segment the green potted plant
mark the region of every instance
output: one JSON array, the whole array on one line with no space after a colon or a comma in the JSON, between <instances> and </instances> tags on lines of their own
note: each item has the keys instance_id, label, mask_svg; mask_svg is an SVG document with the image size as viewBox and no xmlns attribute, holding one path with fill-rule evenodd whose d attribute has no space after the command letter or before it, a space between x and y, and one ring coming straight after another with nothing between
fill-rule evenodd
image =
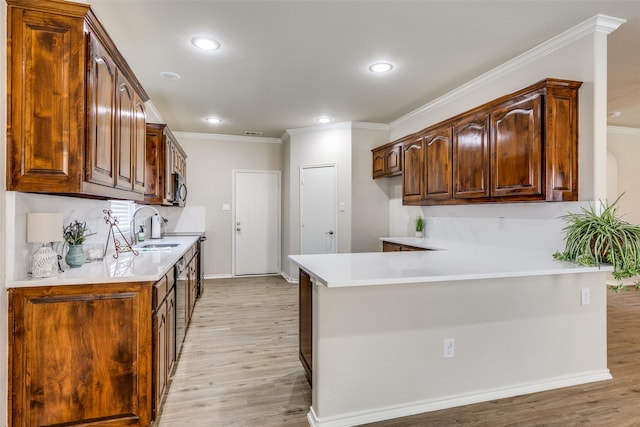
<instances>
[{"instance_id":1,"label":"green potted plant","mask_svg":"<svg viewBox=\"0 0 640 427\"><path fill-rule=\"evenodd\" d=\"M85 257L82 246L88 236L95 234L96 233L91 233L85 222L81 222L77 220L64 227L63 232L63 237L65 242L68 246L68 251L65 257L65 262L72 268L80 267L85 261Z\"/></svg>"},{"instance_id":2,"label":"green potted plant","mask_svg":"<svg viewBox=\"0 0 640 427\"><path fill-rule=\"evenodd\" d=\"M583 207L581 213L569 213L561 217L566 221L565 234L565 251L553 253L555 259L576 262L582 265L593 266L598 266L604 262L613 265L613 277L618 281L640 275L640 226L623 220L618 213L618 203L622 194L612 203L602 203L602 212L598 212L594 206L590 206L588 209ZM609 287L617 292L624 288L624 284L620 283ZM640 289L640 280L635 283L636 289Z\"/></svg>"},{"instance_id":3,"label":"green potted plant","mask_svg":"<svg viewBox=\"0 0 640 427\"><path fill-rule=\"evenodd\" d=\"M425 237L424 236L425 219L421 216L418 216L416 220L416 237L419 238Z\"/></svg>"}]
</instances>

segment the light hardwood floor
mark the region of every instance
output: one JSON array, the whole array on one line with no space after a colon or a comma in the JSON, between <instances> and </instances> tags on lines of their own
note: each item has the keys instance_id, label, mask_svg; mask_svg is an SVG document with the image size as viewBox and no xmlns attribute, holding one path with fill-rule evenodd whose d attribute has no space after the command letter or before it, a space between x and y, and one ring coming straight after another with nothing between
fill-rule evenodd
<instances>
[{"instance_id":1,"label":"light hardwood floor","mask_svg":"<svg viewBox=\"0 0 640 427\"><path fill-rule=\"evenodd\" d=\"M158 426L223 427L250 426L307 426L306 417L311 401L311 392L298 359L297 287L277 277L207 280L204 296L197 303L194 317ZM640 292L625 292L618 294L608 292L608 309L609 367L615 379L606 381L488 402L371 424L376 427L426 426L431 427L467 426L496 427L500 426L563 427L580 426L609 427L640 426Z\"/></svg>"}]
</instances>

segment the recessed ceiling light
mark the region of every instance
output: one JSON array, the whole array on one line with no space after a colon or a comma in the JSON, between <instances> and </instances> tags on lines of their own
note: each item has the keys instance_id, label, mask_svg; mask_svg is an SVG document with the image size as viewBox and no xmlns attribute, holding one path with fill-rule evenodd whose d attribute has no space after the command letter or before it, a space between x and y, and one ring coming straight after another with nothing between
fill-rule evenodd
<instances>
[{"instance_id":1,"label":"recessed ceiling light","mask_svg":"<svg viewBox=\"0 0 640 427\"><path fill-rule=\"evenodd\" d=\"M621 116L622 114L622 112L618 111L614 112L612 112L608 114L609 117L616 118Z\"/></svg>"},{"instance_id":2,"label":"recessed ceiling light","mask_svg":"<svg viewBox=\"0 0 640 427\"><path fill-rule=\"evenodd\" d=\"M385 62L379 62L372 64L368 67L371 72L378 73L382 73L390 71L393 69L393 65L391 63Z\"/></svg>"},{"instance_id":3,"label":"recessed ceiling light","mask_svg":"<svg viewBox=\"0 0 640 427\"><path fill-rule=\"evenodd\" d=\"M200 37L195 37L191 39L191 43L196 47L203 50L209 50L207 51L215 50L219 49L221 45L218 41L214 39L209 37L199 36Z\"/></svg>"},{"instance_id":4,"label":"recessed ceiling light","mask_svg":"<svg viewBox=\"0 0 640 427\"><path fill-rule=\"evenodd\" d=\"M219 117L209 116L211 117L206 117L204 120L209 123L214 124L218 124L222 123L222 119L218 118Z\"/></svg>"},{"instance_id":5,"label":"recessed ceiling light","mask_svg":"<svg viewBox=\"0 0 640 427\"><path fill-rule=\"evenodd\" d=\"M168 71L164 71L160 73L160 76L168 80L178 80L182 77L180 75L174 72Z\"/></svg>"},{"instance_id":6,"label":"recessed ceiling light","mask_svg":"<svg viewBox=\"0 0 640 427\"><path fill-rule=\"evenodd\" d=\"M321 116L317 118L316 117L316 121L321 124L326 124L332 122L333 119L331 117L327 116Z\"/></svg>"}]
</instances>

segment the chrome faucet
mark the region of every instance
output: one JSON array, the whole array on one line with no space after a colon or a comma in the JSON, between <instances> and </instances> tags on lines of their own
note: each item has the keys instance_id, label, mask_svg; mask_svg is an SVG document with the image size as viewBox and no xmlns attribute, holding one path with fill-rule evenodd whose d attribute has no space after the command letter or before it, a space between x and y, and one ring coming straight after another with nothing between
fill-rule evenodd
<instances>
[{"instance_id":1,"label":"chrome faucet","mask_svg":"<svg viewBox=\"0 0 640 427\"><path fill-rule=\"evenodd\" d=\"M143 205L135 209L132 215L130 223L130 227L131 239L132 245L137 243L137 233L135 227L135 221L137 213L141 210L145 209L150 209L156 214L166 223L166 219L164 219L158 210L152 206L147 205Z\"/></svg>"}]
</instances>

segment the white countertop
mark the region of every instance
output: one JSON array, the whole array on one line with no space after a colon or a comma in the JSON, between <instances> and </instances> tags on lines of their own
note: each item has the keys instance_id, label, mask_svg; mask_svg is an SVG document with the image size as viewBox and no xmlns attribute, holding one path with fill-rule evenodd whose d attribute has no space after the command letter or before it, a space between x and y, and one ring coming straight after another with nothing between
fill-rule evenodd
<instances>
[{"instance_id":1,"label":"white countertop","mask_svg":"<svg viewBox=\"0 0 640 427\"><path fill-rule=\"evenodd\" d=\"M132 282L157 281L168 271L199 238L198 236L169 236L162 239L145 240L138 245L166 243L177 243L176 247L148 251L138 250L137 256L130 252L120 254L116 260L113 256L113 251L108 252L103 261L85 263L79 268L67 268L56 277L35 279L27 277L17 280L7 282L6 288L63 285L107 283L120 282ZM113 249L113 241L109 247Z\"/></svg>"},{"instance_id":2,"label":"white countertop","mask_svg":"<svg viewBox=\"0 0 640 427\"><path fill-rule=\"evenodd\" d=\"M299 267L304 269L316 278L318 282L329 287L345 287L461 280L551 275L612 271L612 266L606 265L599 267L586 267L576 264L554 260L550 252L542 251L492 247L424 238L425 239L409 238L381 238L381 240L435 250L421 251L361 253L301 255L290 255L289 259Z\"/></svg>"}]
</instances>

